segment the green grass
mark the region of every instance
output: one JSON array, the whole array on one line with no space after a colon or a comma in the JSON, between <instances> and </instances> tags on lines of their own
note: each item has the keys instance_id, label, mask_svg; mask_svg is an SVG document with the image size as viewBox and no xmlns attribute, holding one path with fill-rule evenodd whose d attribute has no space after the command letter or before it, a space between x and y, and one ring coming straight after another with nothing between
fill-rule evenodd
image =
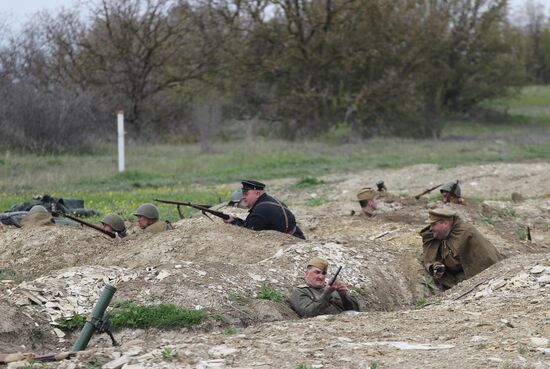
<instances>
[{"instance_id":1,"label":"green grass","mask_svg":"<svg viewBox=\"0 0 550 369\"><path fill-rule=\"evenodd\" d=\"M257 298L259 299L263 299L277 302L282 303L283 301L282 295L274 288L270 286L265 283L264 282L261 286L260 290L257 294Z\"/></svg>"},{"instance_id":2,"label":"green grass","mask_svg":"<svg viewBox=\"0 0 550 369\"><path fill-rule=\"evenodd\" d=\"M149 328L176 329L193 326L201 323L206 317L204 311L182 308L172 304L164 304L152 306L144 306L131 302L127 302L123 304L119 304L109 313L113 327L118 328Z\"/></svg>"},{"instance_id":3,"label":"green grass","mask_svg":"<svg viewBox=\"0 0 550 369\"><path fill-rule=\"evenodd\" d=\"M83 315L76 313L74 313L72 317L67 319L68 318L60 318L55 321L55 322L60 329L67 331L73 331L81 329L84 325L86 321L86 317Z\"/></svg>"}]
</instances>

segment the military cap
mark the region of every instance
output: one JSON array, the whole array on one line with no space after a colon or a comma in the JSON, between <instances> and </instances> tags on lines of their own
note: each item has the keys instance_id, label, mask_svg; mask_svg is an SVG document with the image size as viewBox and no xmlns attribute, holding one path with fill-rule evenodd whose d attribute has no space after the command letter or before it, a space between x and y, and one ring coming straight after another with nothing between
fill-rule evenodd
<instances>
[{"instance_id":1,"label":"military cap","mask_svg":"<svg viewBox=\"0 0 550 369\"><path fill-rule=\"evenodd\" d=\"M44 206L40 205L34 205L29 211L29 213L48 213L48 211Z\"/></svg>"},{"instance_id":2,"label":"military cap","mask_svg":"<svg viewBox=\"0 0 550 369\"><path fill-rule=\"evenodd\" d=\"M325 272L327 271L329 263L324 259L317 257L315 257L308 261L307 267L314 266L312 267L316 267Z\"/></svg>"},{"instance_id":3,"label":"military cap","mask_svg":"<svg viewBox=\"0 0 550 369\"><path fill-rule=\"evenodd\" d=\"M363 187L357 194L357 199L360 201L367 200L371 200L375 198L376 192L375 190L369 187Z\"/></svg>"},{"instance_id":4,"label":"military cap","mask_svg":"<svg viewBox=\"0 0 550 369\"><path fill-rule=\"evenodd\" d=\"M265 184L258 181L252 180L244 180L240 183L242 183L242 191L255 190L265 190L263 189L267 186Z\"/></svg>"},{"instance_id":5,"label":"military cap","mask_svg":"<svg viewBox=\"0 0 550 369\"><path fill-rule=\"evenodd\" d=\"M451 209L443 208L439 208L437 209L433 209L429 211L429 218L428 223L433 223L440 220L450 220L457 216L457 213Z\"/></svg>"}]
</instances>

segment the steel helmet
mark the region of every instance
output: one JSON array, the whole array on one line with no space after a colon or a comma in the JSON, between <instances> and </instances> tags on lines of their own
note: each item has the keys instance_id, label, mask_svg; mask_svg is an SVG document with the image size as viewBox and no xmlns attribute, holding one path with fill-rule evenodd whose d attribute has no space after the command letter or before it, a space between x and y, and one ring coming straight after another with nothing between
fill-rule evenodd
<instances>
[{"instance_id":1,"label":"steel helmet","mask_svg":"<svg viewBox=\"0 0 550 369\"><path fill-rule=\"evenodd\" d=\"M111 226L114 231L121 233L125 231L126 227L123 218L117 214L113 213L106 215L101 221L101 223Z\"/></svg>"},{"instance_id":2,"label":"steel helmet","mask_svg":"<svg viewBox=\"0 0 550 369\"><path fill-rule=\"evenodd\" d=\"M158 208L154 205L150 203L146 203L141 205L140 205L134 214L136 216L144 216L145 218L152 219L158 219L160 218L160 214Z\"/></svg>"},{"instance_id":3,"label":"steel helmet","mask_svg":"<svg viewBox=\"0 0 550 369\"><path fill-rule=\"evenodd\" d=\"M451 182L444 184L440 189L440 193L447 192L451 193L453 186L457 185L453 194L457 197L461 197L461 189L459 184L456 184L456 182Z\"/></svg>"},{"instance_id":4,"label":"steel helmet","mask_svg":"<svg viewBox=\"0 0 550 369\"><path fill-rule=\"evenodd\" d=\"M34 205L29 211L29 213L48 213L48 211L44 206L40 205Z\"/></svg>"}]
</instances>

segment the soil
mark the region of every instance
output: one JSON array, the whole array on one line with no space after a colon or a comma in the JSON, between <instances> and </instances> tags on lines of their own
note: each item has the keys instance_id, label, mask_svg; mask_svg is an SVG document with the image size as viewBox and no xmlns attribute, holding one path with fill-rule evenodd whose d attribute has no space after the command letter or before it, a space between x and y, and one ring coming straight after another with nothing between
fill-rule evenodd
<instances>
[{"instance_id":1,"label":"soil","mask_svg":"<svg viewBox=\"0 0 550 369\"><path fill-rule=\"evenodd\" d=\"M2 352L59 351L69 350L77 335L57 331L54 320L77 313L89 314L105 283L117 287L114 301L134 301L143 305L169 303L205 311L211 317L197 328L178 330L122 330L115 334L123 346L112 348L108 336L95 334L87 349L71 360L54 364L61 368L84 368L92 362L126 368L158 367L175 368L268 367L295 368L301 363L310 368L439 368L443 367L484 368L549 368L550 358L550 262L550 163L500 163L440 169L433 165L419 165L396 170L375 170L322 177L324 184L295 190L291 185L296 179L283 179L270 182L269 192L289 204L308 240L304 241L276 231L254 232L203 217L179 220L174 230L150 236L135 228L122 242L109 239L93 230L61 226L0 230L0 314L0 347ZM453 206L464 219L472 223L508 258L444 293L430 290L423 282L426 276L419 261L421 242L418 232L426 223L428 207L440 206L431 194L414 201L413 196L432 186L459 178L467 206ZM256 298L262 285L277 289L285 301L294 285L300 284L305 262L313 256L325 257L331 263L329 274L342 264L341 278L353 289L364 311L358 314L299 319L286 302L280 303ZM361 217L354 196L359 188L372 185L383 178L390 192L381 202L375 218ZM321 206L308 206L308 199L325 199ZM176 355L168 358L162 351L171 346ZM231 209L236 216L245 217L247 211ZM511 193L517 192L523 197L512 202ZM526 240L528 226L532 241Z\"/></svg>"}]
</instances>

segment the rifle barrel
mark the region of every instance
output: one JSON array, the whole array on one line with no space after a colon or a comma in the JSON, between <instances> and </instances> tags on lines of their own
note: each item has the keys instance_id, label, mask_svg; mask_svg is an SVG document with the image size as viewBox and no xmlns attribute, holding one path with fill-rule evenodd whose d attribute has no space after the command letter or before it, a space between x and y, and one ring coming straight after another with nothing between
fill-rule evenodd
<instances>
[{"instance_id":1,"label":"rifle barrel","mask_svg":"<svg viewBox=\"0 0 550 369\"><path fill-rule=\"evenodd\" d=\"M74 217L70 215L62 213L58 213L61 215L67 218L77 222L81 224L99 231L107 235L112 238L116 238L116 234L107 230L103 229L103 228L85 221L76 217Z\"/></svg>"},{"instance_id":2,"label":"rifle barrel","mask_svg":"<svg viewBox=\"0 0 550 369\"><path fill-rule=\"evenodd\" d=\"M428 189L423 192L419 194L414 196L414 198L418 200L420 197L426 194L431 192L436 189L442 186L444 184L440 184L438 185Z\"/></svg>"},{"instance_id":3,"label":"rifle barrel","mask_svg":"<svg viewBox=\"0 0 550 369\"><path fill-rule=\"evenodd\" d=\"M339 266L336 272L329 282L329 286L332 286L336 280L336 279L341 271L342 270L342 266Z\"/></svg>"},{"instance_id":4,"label":"rifle barrel","mask_svg":"<svg viewBox=\"0 0 550 369\"><path fill-rule=\"evenodd\" d=\"M202 205L190 203L191 202L183 202L168 200L154 199L155 202L157 202L176 205L181 206L186 206L194 208L198 210L200 210L204 213L209 213L213 215L221 218L225 220L229 219L230 217L229 215L222 212L210 209L207 207Z\"/></svg>"}]
</instances>

